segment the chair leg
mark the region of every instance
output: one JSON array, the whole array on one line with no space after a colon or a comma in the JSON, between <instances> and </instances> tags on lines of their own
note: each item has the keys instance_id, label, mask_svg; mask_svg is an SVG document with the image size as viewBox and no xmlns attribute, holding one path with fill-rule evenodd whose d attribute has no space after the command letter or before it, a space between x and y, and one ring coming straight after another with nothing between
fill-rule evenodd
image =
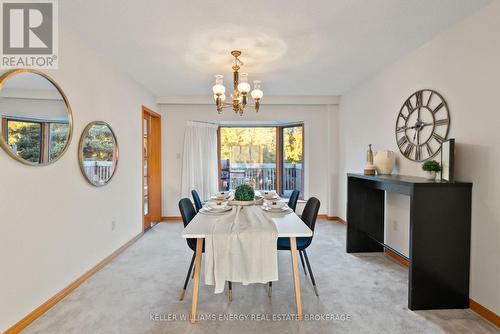
<instances>
[{"instance_id":1,"label":"chair leg","mask_svg":"<svg viewBox=\"0 0 500 334\"><path fill-rule=\"evenodd\" d=\"M317 289L315 280L313 274L310 264L307 254L306 250L304 249L303 251L307 265L310 275L313 286L316 296L320 297Z\"/></svg>"},{"instance_id":2,"label":"chair leg","mask_svg":"<svg viewBox=\"0 0 500 334\"><path fill-rule=\"evenodd\" d=\"M229 301L232 302L232 282L230 281L228 281L229 293Z\"/></svg>"},{"instance_id":3,"label":"chair leg","mask_svg":"<svg viewBox=\"0 0 500 334\"><path fill-rule=\"evenodd\" d=\"M306 276L307 276L307 271L305 265L303 256L302 251L303 250L299 250L300 259L302 264L303 269Z\"/></svg>"},{"instance_id":4,"label":"chair leg","mask_svg":"<svg viewBox=\"0 0 500 334\"><path fill-rule=\"evenodd\" d=\"M184 286L181 292L180 299L179 299L181 302L184 298L185 293L191 274L191 270L194 273L193 267L195 259L195 254L193 251L193 255L189 268L185 281Z\"/></svg>"},{"instance_id":5,"label":"chair leg","mask_svg":"<svg viewBox=\"0 0 500 334\"><path fill-rule=\"evenodd\" d=\"M269 282L268 285L268 297L271 298L272 294L272 282Z\"/></svg>"}]
</instances>

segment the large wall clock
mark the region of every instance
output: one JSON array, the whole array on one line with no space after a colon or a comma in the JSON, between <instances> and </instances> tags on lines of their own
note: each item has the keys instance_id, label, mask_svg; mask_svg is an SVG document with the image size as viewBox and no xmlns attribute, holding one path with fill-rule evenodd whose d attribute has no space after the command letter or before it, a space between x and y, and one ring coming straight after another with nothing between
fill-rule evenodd
<instances>
[{"instance_id":1,"label":"large wall clock","mask_svg":"<svg viewBox=\"0 0 500 334\"><path fill-rule=\"evenodd\" d=\"M440 151L442 142L446 140L449 132L450 120L449 112L447 104L443 97L438 93L432 90L420 90L411 95L404 103L401 108L398 115L395 128L396 141L400 151L405 157L413 161L421 162L429 159L433 157Z\"/></svg>"}]
</instances>

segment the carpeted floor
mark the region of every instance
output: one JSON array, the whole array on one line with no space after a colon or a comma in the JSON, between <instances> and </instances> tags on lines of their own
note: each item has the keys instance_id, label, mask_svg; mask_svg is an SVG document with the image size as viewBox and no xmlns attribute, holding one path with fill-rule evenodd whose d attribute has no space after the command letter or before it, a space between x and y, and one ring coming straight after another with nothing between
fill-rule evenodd
<instances>
[{"instance_id":1,"label":"carpeted floor","mask_svg":"<svg viewBox=\"0 0 500 334\"><path fill-rule=\"evenodd\" d=\"M266 285L258 284L247 286L233 284L233 302L229 303L227 293L214 295L212 287L200 285L199 312L206 319L193 326L182 318L188 317L191 305L192 280L184 301L178 299L192 254L181 237L182 223L159 223L110 264L89 279L66 298L28 327L25 333L238 333L398 333L500 333L497 329L470 310L411 311L407 309L407 269L382 254L351 255L345 253L345 226L334 222L319 221L313 242L308 251L320 294L319 299L315 296L310 282L301 270L301 283L304 313L312 319L301 322L286 319L295 309L289 252L279 252L279 281L274 283L272 300L267 297ZM254 320L241 318L254 316Z\"/></svg>"}]
</instances>

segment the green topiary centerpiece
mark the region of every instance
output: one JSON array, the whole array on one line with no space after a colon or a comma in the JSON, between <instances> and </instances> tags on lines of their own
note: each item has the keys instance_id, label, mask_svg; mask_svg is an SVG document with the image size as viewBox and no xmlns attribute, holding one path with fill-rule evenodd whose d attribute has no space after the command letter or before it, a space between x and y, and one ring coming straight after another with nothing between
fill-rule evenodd
<instances>
[{"instance_id":1,"label":"green topiary centerpiece","mask_svg":"<svg viewBox=\"0 0 500 334\"><path fill-rule=\"evenodd\" d=\"M241 186L236 187L234 200L239 201L253 201L255 196L255 193L253 188L248 185L239 185Z\"/></svg>"}]
</instances>

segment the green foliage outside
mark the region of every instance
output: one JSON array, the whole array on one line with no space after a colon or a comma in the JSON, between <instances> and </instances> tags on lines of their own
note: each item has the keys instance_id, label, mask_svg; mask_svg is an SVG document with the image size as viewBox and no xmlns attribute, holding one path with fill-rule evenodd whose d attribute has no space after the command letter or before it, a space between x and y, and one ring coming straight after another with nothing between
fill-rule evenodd
<instances>
[{"instance_id":1,"label":"green foliage outside","mask_svg":"<svg viewBox=\"0 0 500 334\"><path fill-rule=\"evenodd\" d=\"M49 159L51 160L58 157L64 149L67 143L69 132L69 125L65 123L50 123L50 150Z\"/></svg>"},{"instance_id":2,"label":"green foliage outside","mask_svg":"<svg viewBox=\"0 0 500 334\"><path fill-rule=\"evenodd\" d=\"M237 187L236 186L235 195L235 200L240 201L253 201L255 197L255 193L253 188L248 185L241 185Z\"/></svg>"},{"instance_id":3,"label":"green foliage outside","mask_svg":"<svg viewBox=\"0 0 500 334\"><path fill-rule=\"evenodd\" d=\"M83 147L83 152L84 160L103 161L112 161L115 144L113 136L111 130L105 125L101 125L97 124L92 126L89 130L87 135L84 140Z\"/></svg>"},{"instance_id":4,"label":"green foliage outside","mask_svg":"<svg viewBox=\"0 0 500 334\"><path fill-rule=\"evenodd\" d=\"M430 160L423 163L422 168L424 171L433 172L439 172L441 169L440 165L437 161L433 160Z\"/></svg>"},{"instance_id":5,"label":"green foliage outside","mask_svg":"<svg viewBox=\"0 0 500 334\"><path fill-rule=\"evenodd\" d=\"M15 153L24 160L35 163L40 162L41 145L41 124L33 122L12 121L8 121L8 144Z\"/></svg>"},{"instance_id":6,"label":"green foliage outside","mask_svg":"<svg viewBox=\"0 0 500 334\"><path fill-rule=\"evenodd\" d=\"M291 127L283 129L283 141L284 163L291 163L295 164L302 163L303 156L303 148L302 146L303 142L303 138L302 127Z\"/></svg>"},{"instance_id":7,"label":"green foliage outside","mask_svg":"<svg viewBox=\"0 0 500 334\"><path fill-rule=\"evenodd\" d=\"M35 163L41 162L40 161L41 146L43 142L42 129L43 122L33 122L9 120L8 123L8 143L12 150L23 159ZM49 161L59 156L66 145L69 133L69 125L66 123L49 123Z\"/></svg>"},{"instance_id":8,"label":"green foliage outside","mask_svg":"<svg viewBox=\"0 0 500 334\"><path fill-rule=\"evenodd\" d=\"M231 163L275 163L276 159L276 131L274 127L270 128L263 127L253 128L246 127L240 128L231 127L227 128L220 128L221 134L221 159L230 159Z\"/></svg>"},{"instance_id":9,"label":"green foliage outside","mask_svg":"<svg viewBox=\"0 0 500 334\"><path fill-rule=\"evenodd\" d=\"M275 127L223 127L220 129L221 143L221 160L230 159L231 163L276 163L276 144L277 140ZM283 144L284 162L297 164L302 163L303 155L303 135L301 126L283 128Z\"/></svg>"}]
</instances>

